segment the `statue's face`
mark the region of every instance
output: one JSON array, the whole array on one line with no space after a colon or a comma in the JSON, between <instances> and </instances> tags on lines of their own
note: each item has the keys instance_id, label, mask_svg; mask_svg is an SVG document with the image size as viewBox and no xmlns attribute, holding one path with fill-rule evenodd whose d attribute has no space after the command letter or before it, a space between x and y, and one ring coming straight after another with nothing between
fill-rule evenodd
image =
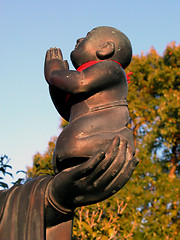
<instances>
[{"instance_id":1,"label":"statue's face","mask_svg":"<svg viewBox=\"0 0 180 240\"><path fill-rule=\"evenodd\" d=\"M73 64L76 69L83 64L90 61L97 60L98 60L96 53L97 50L99 45L101 44L102 38L103 37L99 36L98 31L97 31L94 29L86 35L86 37L78 39L75 48L71 53L71 59Z\"/></svg>"}]
</instances>

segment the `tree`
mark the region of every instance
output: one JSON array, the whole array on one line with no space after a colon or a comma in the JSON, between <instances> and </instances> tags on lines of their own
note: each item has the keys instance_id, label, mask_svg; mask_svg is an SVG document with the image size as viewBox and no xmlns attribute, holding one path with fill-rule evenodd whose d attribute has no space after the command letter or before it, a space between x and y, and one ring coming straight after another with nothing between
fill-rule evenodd
<instances>
[{"instance_id":1,"label":"tree","mask_svg":"<svg viewBox=\"0 0 180 240\"><path fill-rule=\"evenodd\" d=\"M180 64L180 45L176 46L174 41L166 47L163 57L159 56L153 47L152 47L147 55L141 54L141 56L134 56L131 64L128 70L133 72L131 83L129 85L128 99L131 119L131 126L135 135L138 149L138 145L146 149L153 154L161 154L161 163L164 164L164 170L168 171L170 177L175 177L175 174L179 174L179 167L178 160L179 162L180 133L179 129L180 123L180 91L179 93L180 85L180 70L179 72Z\"/></svg>"},{"instance_id":2,"label":"tree","mask_svg":"<svg viewBox=\"0 0 180 240\"><path fill-rule=\"evenodd\" d=\"M0 187L3 188L8 188L8 184L4 182L4 176L6 175L10 175L12 178L12 173L8 171L10 170L7 169L12 169L12 166L9 165L9 162L10 160L7 155L4 155L0 157L0 181L1 179L0 183ZM1 176L2 174L3 176L3 177Z\"/></svg>"},{"instance_id":3,"label":"tree","mask_svg":"<svg viewBox=\"0 0 180 240\"><path fill-rule=\"evenodd\" d=\"M9 163L9 161L12 159L9 159L7 155L2 155L0 158L0 180L1 180L0 183L0 188L4 189L8 189L9 187L4 178L7 174L8 175L12 178L13 178L13 174L8 170L12 169L12 167ZM15 185L16 184L24 184L26 182L26 172L24 170L20 170L16 172L16 175L20 173L23 173L25 176L25 177L21 178L18 178L15 182L11 182L11 184ZM2 176L3 174L3 177L1 177Z\"/></svg>"},{"instance_id":4,"label":"tree","mask_svg":"<svg viewBox=\"0 0 180 240\"><path fill-rule=\"evenodd\" d=\"M36 177L40 175L54 175L54 172L52 166L52 157L55 146L55 143L57 138L55 137L54 137L49 141L47 151L46 149L45 153L41 154L39 152L34 155L33 158L33 166L27 168L27 178L32 178Z\"/></svg>"},{"instance_id":5,"label":"tree","mask_svg":"<svg viewBox=\"0 0 180 240\"><path fill-rule=\"evenodd\" d=\"M149 239L153 240L166 239L171 239L175 240L180 238L180 192L179 188L180 184L180 166L179 157L180 137L179 126L180 112L179 103L180 95L179 91L180 75L180 45L177 46L174 42L168 45L165 50L163 57L159 55L154 48L151 48L148 54L142 54L139 56L133 56L132 64L128 67L127 72L133 72L129 86L128 99L130 114L130 126L134 133L136 141L136 155L139 159L140 163L127 184L114 196L101 203L90 206L77 209L75 213L74 230L74 239L119 239ZM33 176L42 173L41 166L49 167L53 149L51 144L45 154L39 154L37 159L34 163L33 168L28 170L30 175L33 170ZM61 126L65 126L67 123L63 121ZM50 169L50 175L53 169ZM48 160L48 164L44 163Z\"/></svg>"}]
</instances>

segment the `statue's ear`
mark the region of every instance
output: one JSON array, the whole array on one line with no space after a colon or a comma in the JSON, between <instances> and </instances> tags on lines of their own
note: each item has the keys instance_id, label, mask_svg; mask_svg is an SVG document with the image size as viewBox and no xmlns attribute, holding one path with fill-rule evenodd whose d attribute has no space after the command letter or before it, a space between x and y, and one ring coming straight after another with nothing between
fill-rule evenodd
<instances>
[{"instance_id":1,"label":"statue's ear","mask_svg":"<svg viewBox=\"0 0 180 240\"><path fill-rule=\"evenodd\" d=\"M108 42L103 43L98 49L96 52L97 57L100 59L106 59L112 57L115 51L115 46L114 42L110 41L106 41Z\"/></svg>"}]
</instances>

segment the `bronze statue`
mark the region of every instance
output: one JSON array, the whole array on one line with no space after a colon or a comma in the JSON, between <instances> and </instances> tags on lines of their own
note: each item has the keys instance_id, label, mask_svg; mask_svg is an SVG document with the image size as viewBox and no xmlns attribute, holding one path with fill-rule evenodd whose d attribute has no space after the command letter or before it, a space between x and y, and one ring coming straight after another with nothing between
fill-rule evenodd
<instances>
[{"instance_id":1,"label":"bronze statue","mask_svg":"<svg viewBox=\"0 0 180 240\"><path fill-rule=\"evenodd\" d=\"M56 48L52 48L47 51L45 63L45 77L50 87L50 91L52 99L59 113L70 123L59 136L54 153L53 160L53 166L56 173L68 166L73 166L87 160L89 158L100 149L105 151L109 142L113 137L117 136L128 141L129 145L134 149L134 140L131 130L127 128L129 119L128 106L126 101L127 93L127 80L126 75L123 69L127 67L131 61L132 55L132 50L130 41L123 33L116 29L109 27L98 27L89 32L86 37L77 40L76 48L71 53L71 59L73 64L77 71L73 71L68 69L67 61L63 61L61 50Z\"/></svg>"},{"instance_id":2,"label":"bronze statue","mask_svg":"<svg viewBox=\"0 0 180 240\"><path fill-rule=\"evenodd\" d=\"M137 160L134 156L134 147L131 133L126 127L128 120L128 113L126 101L127 87L125 74L122 68L126 67L129 63L131 59L131 48L127 39L124 34L112 28L102 27L95 29L88 34L86 38L79 40L76 49L72 52L71 57L74 65L77 69L90 61L100 61L80 72L76 71L69 71L67 62L62 59L61 51L58 49L52 49L47 52L45 65L45 76L50 85L50 92L54 103L59 113L68 120L70 116L70 122L69 126L58 139L54 155L54 167L57 174L55 177L49 176L41 176L31 180L23 185L17 185L8 190L0 191L0 240L30 240L71 239L72 229L73 212L76 207L96 203L105 199L116 193L128 180L132 174L137 164ZM118 45L119 41L116 38L116 33L122 35L122 45ZM108 41L100 47L99 45L102 39L106 39L106 32L108 37ZM60 147L65 155L59 155ZM110 38L110 32L115 36L114 38ZM121 66L116 61L120 61ZM109 116L110 120L106 120ZM113 119L117 117L117 121ZM58 142L62 139L62 143Z\"/></svg>"}]
</instances>

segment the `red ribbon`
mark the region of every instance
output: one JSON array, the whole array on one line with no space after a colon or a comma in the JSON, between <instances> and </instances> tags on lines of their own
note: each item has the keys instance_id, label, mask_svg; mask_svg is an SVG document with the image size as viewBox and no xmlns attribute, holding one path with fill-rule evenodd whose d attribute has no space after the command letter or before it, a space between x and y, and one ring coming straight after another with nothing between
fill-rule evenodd
<instances>
[{"instance_id":1,"label":"red ribbon","mask_svg":"<svg viewBox=\"0 0 180 240\"><path fill-rule=\"evenodd\" d=\"M99 62L100 62L104 61L102 60L98 61L90 61L81 65L81 66L76 70L80 72L93 65ZM130 72L126 74L127 79L127 83L130 83L130 75L134 74L132 73L134 72ZM109 60L115 62L121 66L122 68L122 65L118 62L114 60Z\"/></svg>"},{"instance_id":2,"label":"red ribbon","mask_svg":"<svg viewBox=\"0 0 180 240\"><path fill-rule=\"evenodd\" d=\"M76 70L80 72L93 65L94 65L99 62L102 62L104 60L101 60L97 61L90 61L85 63L80 66L80 67ZM122 67L120 63L116 61L112 60L110 60L116 62L117 63Z\"/></svg>"}]
</instances>

